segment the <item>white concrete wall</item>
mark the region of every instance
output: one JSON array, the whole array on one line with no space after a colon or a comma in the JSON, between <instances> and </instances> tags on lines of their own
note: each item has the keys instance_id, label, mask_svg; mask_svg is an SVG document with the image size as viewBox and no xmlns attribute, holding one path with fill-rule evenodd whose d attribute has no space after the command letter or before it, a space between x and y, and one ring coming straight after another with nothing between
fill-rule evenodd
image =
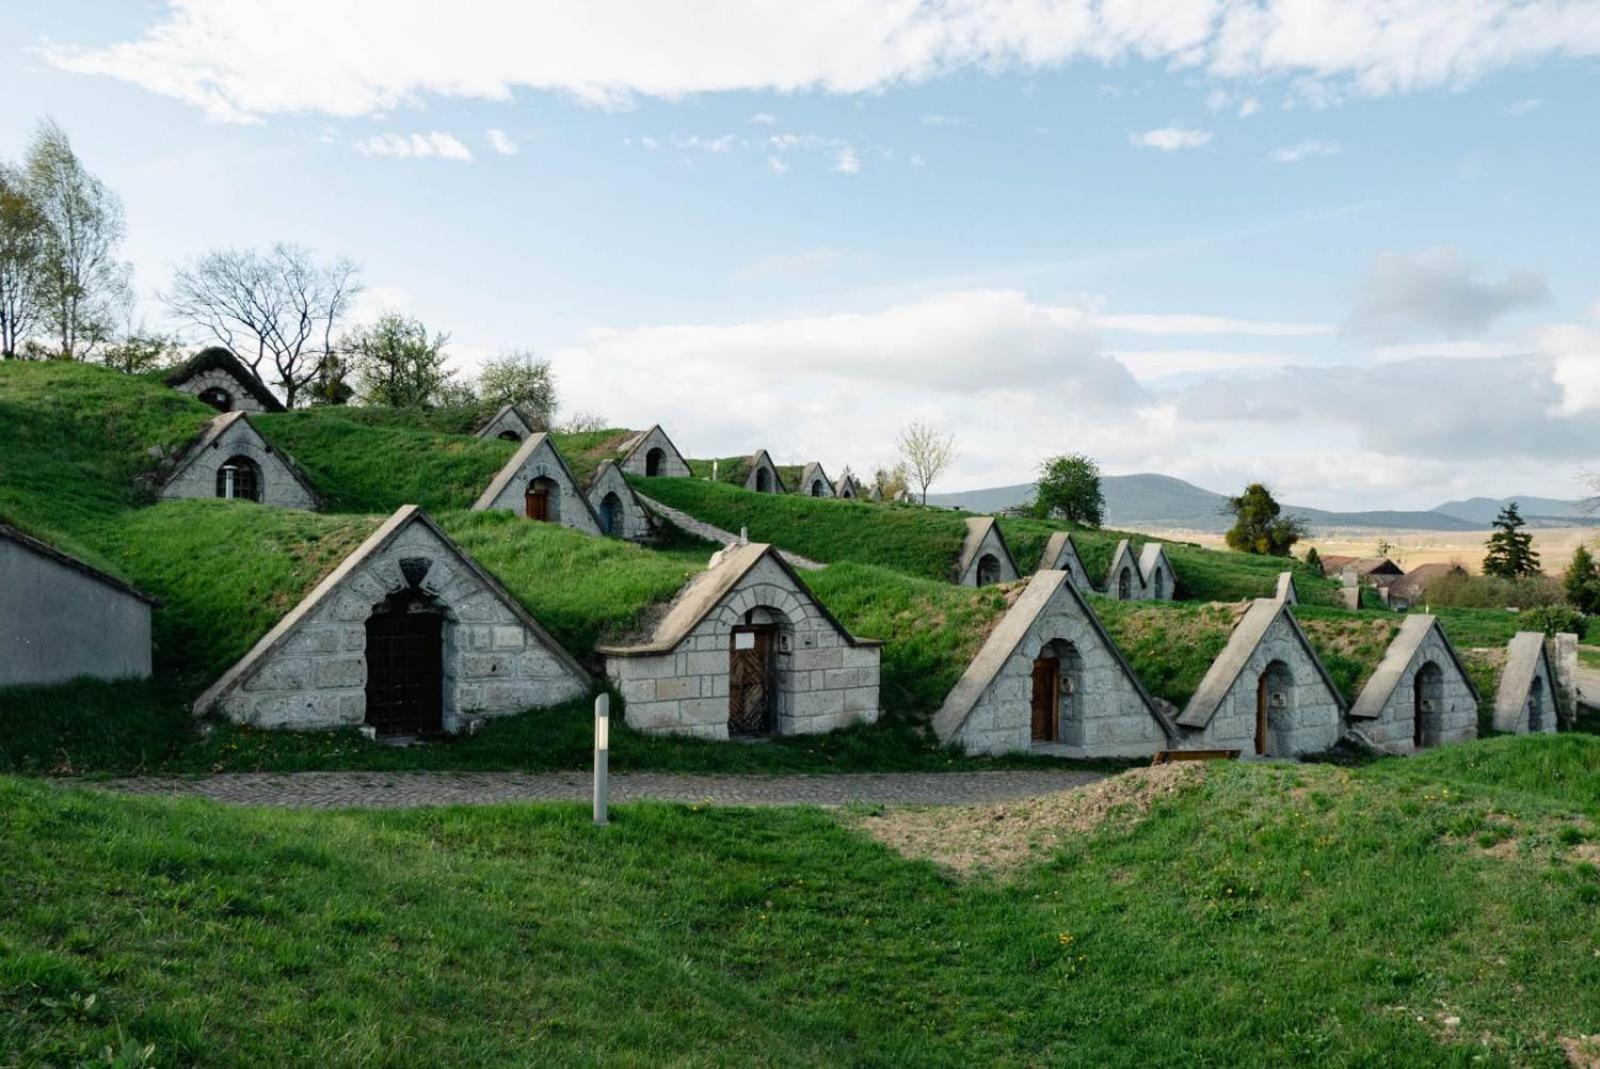
<instances>
[{"instance_id":1,"label":"white concrete wall","mask_svg":"<svg viewBox=\"0 0 1600 1069\"><path fill-rule=\"evenodd\" d=\"M341 588L314 608L278 649L220 699L222 711L237 722L272 728L329 729L363 724L366 710L366 621L387 597L408 587L399 563L402 558L425 558L432 562L420 588L438 599L446 611L444 665L444 730L459 731L464 717L509 715L574 699L588 693L588 685L532 631L426 527L416 523L402 531L392 543L349 576Z\"/></svg>"},{"instance_id":2,"label":"white concrete wall","mask_svg":"<svg viewBox=\"0 0 1600 1069\"><path fill-rule=\"evenodd\" d=\"M1280 616L1271 624L1204 729L1183 728L1185 749L1241 749L1243 757L1253 757L1256 722L1257 685L1260 676L1274 660L1284 662L1292 677L1288 709L1269 712L1269 757L1292 757L1326 751L1337 743L1341 730L1340 705L1284 617Z\"/></svg>"},{"instance_id":3,"label":"white concrete wall","mask_svg":"<svg viewBox=\"0 0 1600 1069\"><path fill-rule=\"evenodd\" d=\"M262 485L261 503L284 508L315 509L318 502L293 475L280 454L243 420L237 420L190 461L187 453L183 459L186 466L159 490L158 497L163 500L216 498L217 471L232 457L242 455L254 461L260 469Z\"/></svg>"},{"instance_id":4,"label":"white concrete wall","mask_svg":"<svg viewBox=\"0 0 1600 1069\"><path fill-rule=\"evenodd\" d=\"M84 676L102 679L147 678L151 673L151 606L144 601L72 567L4 538L0 538L0 687L58 683Z\"/></svg>"},{"instance_id":5,"label":"white concrete wall","mask_svg":"<svg viewBox=\"0 0 1600 1069\"><path fill-rule=\"evenodd\" d=\"M640 731L662 734L681 734L713 739L728 739L731 632L752 608L767 608L783 618L790 637L790 651L776 653L778 690L773 733L783 735L823 732L861 722L875 722L879 709L879 649L875 646L853 647L777 564L766 558L756 565L671 652L644 656L607 658L606 671L624 698L627 724Z\"/></svg>"}]
</instances>

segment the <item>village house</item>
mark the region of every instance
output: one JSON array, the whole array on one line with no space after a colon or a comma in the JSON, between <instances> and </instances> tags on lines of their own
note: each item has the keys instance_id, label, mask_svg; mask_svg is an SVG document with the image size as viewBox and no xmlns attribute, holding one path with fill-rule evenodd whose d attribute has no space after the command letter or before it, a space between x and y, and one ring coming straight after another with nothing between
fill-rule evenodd
<instances>
[{"instance_id":1,"label":"village house","mask_svg":"<svg viewBox=\"0 0 1600 1069\"><path fill-rule=\"evenodd\" d=\"M939 741L960 746L970 753L1043 752L1074 758L1148 756L1177 742L1178 730L1152 700L1065 570L1037 571L968 666L933 721Z\"/></svg>"},{"instance_id":2,"label":"village house","mask_svg":"<svg viewBox=\"0 0 1600 1069\"><path fill-rule=\"evenodd\" d=\"M1556 677L1544 635L1539 632L1519 632L1510 641L1494 704L1493 723L1495 730L1509 734L1554 733L1558 730L1558 714Z\"/></svg>"},{"instance_id":3,"label":"village house","mask_svg":"<svg viewBox=\"0 0 1600 1069\"><path fill-rule=\"evenodd\" d=\"M216 710L236 722L267 728L318 729L365 727L380 736L424 736L470 732L482 718L508 715L576 700L591 692L591 677L490 574L469 557L418 507L408 504L394 513L193 704L197 716Z\"/></svg>"},{"instance_id":4,"label":"village house","mask_svg":"<svg viewBox=\"0 0 1600 1069\"><path fill-rule=\"evenodd\" d=\"M811 461L804 466L796 488L796 493L815 498L830 498L834 496L834 487L819 462Z\"/></svg>"},{"instance_id":5,"label":"village house","mask_svg":"<svg viewBox=\"0 0 1600 1069\"><path fill-rule=\"evenodd\" d=\"M1238 750L1251 757L1296 757L1328 750L1338 742L1345 703L1286 602L1274 599L1255 599L1239 619L1224 650L1213 663L1177 721L1188 748Z\"/></svg>"},{"instance_id":6,"label":"village house","mask_svg":"<svg viewBox=\"0 0 1600 1069\"><path fill-rule=\"evenodd\" d=\"M245 411L235 410L210 419L200 436L185 450L157 493L160 500L216 498L247 501L278 507L312 510L320 508L320 496L292 458L272 444L254 427Z\"/></svg>"},{"instance_id":7,"label":"village house","mask_svg":"<svg viewBox=\"0 0 1600 1069\"><path fill-rule=\"evenodd\" d=\"M496 439L514 442L523 442L536 432L532 422L514 404L506 403L499 408L492 417L474 432L474 436L483 439Z\"/></svg>"},{"instance_id":8,"label":"village house","mask_svg":"<svg viewBox=\"0 0 1600 1069\"><path fill-rule=\"evenodd\" d=\"M472 506L473 510L502 510L514 512L530 520L557 524L583 533L597 536L603 533L602 522L548 433L538 431L527 438Z\"/></svg>"},{"instance_id":9,"label":"village house","mask_svg":"<svg viewBox=\"0 0 1600 1069\"><path fill-rule=\"evenodd\" d=\"M1070 531L1056 531L1049 536L1040 561L1039 571L1061 570L1068 573L1078 591L1082 593L1093 592L1094 588L1083 564L1075 541Z\"/></svg>"},{"instance_id":10,"label":"village house","mask_svg":"<svg viewBox=\"0 0 1600 1069\"><path fill-rule=\"evenodd\" d=\"M852 473L847 470L837 481L834 486L834 496L841 499L860 499L863 495L862 489Z\"/></svg>"},{"instance_id":11,"label":"village house","mask_svg":"<svg viewBox=\"0 0 1600 1069\"><path fill-rule=\"evenodd\" d=\"M746 473L742 484L744 489L755 492L785 494L787 490L776 466L765 449L758 449L748 460Z\"/></svg>"},{"instance_id":12,"label":"village house","mask_svg":"<svg viewBox=\"0 0 1600 1069\"><path fill-rule=\"evenodd\" d=\"M1118 600L1172 600L1175 596L1175 582L1173 569L1165 553L1163 544L1155 542L1145 543L1136 558L1127 539L1121 539L1114 549L1104 588L1105 596Z\"/></svg>"},{"instance_id":13,"label":"village house","mask_svg":"<svg viewBox=\"0 0 1600 1069\"><path fill-rule=\"evenodd\" d=\"M625 440L618 448L618 466L625 475L653 478L660 477L687 478L692 474L683 456L658 423L647 430Z\"/></svg>"},{"instance_id":14,"label":"village house","mask_svg":"<svg viewBox=\"0 0 1600 1069\"><path fill-rule=\"evenodd\" d=\"M981 587L1018 580L1020 574L995 518L989 517L970 517L965 520L965 534L960 552L951 572L951 581L958 585L972 587Z\"/></svg>"},{"instance_id":15,"label":"village house","mask_svg":"<svg viewBox=\"0 0 1600 1069\"><path fill-rule=\"evenodd\" d=\"M1359 743L1379 752L1405 754L1443 744L1469 740L1477 737L1478 694L1456 652L1434 616L1414 613L1404 620L1397 635L1349 711L1349 732Z\"/></svg>"},{"instance_id":16,"label":"village house","mask_svg":"<svg viewBox=\"0 0 1600 1069\"><path fill-rule=\"evenodd\" d=\"M707 570L692 579L640 638L599 647L608 676L624 697L627 724L640 731L721 739L821 732L877 719L879 707L879 642L853 637L813 595L796 573L770 545L735 544L714 555Z\"/></svg>"},{"instance_id":17,"label":"village house","mask_svg":"<svg viewBox=\"0 0 1600 1069\"><path fill-rule=\"evenodd\" d=\"M636 542L647 542L654 539L657 532L655 522L623 475L617 463L608 459L600 464L585 490L585 495L604 535Z\"/></svg>"},{"instance_id":18,"label":"village house","mask_svg":"<svg viewBox=\"0 0 1600 1069\"><path fill-rule=\"evenodd\" d=\"M220 412L281 412L285 410L282 403L242 361L225 347L208 347L167 375L164 381L170 387L197 397L200 401Z\"/></svg>"},{"instance_id":19,"label":"village house","mask_svg":"<svg viewBox=\"0 0 1600 1069\"><path fill-rule=\"evenodd\" d=\"M8 524L0 523L0 687L57 684L81 677L109 680L149 678L152 668L152 610L159 602L128 584Z\"/></svg>"}]
</instances>

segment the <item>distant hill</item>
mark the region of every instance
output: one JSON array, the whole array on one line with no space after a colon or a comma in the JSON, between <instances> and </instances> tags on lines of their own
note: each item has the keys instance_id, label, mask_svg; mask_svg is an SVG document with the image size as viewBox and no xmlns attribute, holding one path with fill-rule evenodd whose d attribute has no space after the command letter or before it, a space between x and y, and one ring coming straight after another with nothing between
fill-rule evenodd
<instances>
[{"instance_id":1,"label":"distant hill","mask_svg":"<svg viewBox=\"0 0 1600 1069\"><path fill-rule=\"evenodd\" d=\"M1172 476L1149 473L1102 478L1102 487L1107 503L1106 526L1129 528L1173 528L1220 533L1230 525L1221 513L1226 497ZM1389 510L1337 512L1287 504L1284 510L1304 517L1320 531L1332 528L1456 531L1480 530L1488 526L1506 499L1475 498L1425 511ZM928 503L988 514L1031 499L1035 484L1029 483L948 494L930 494ZM1580 512L1579 503L1529 496L1514 499L1521 503L1523 514L1537 526L1557 526L1596 522Z\"/></svg>"}]
</instances>

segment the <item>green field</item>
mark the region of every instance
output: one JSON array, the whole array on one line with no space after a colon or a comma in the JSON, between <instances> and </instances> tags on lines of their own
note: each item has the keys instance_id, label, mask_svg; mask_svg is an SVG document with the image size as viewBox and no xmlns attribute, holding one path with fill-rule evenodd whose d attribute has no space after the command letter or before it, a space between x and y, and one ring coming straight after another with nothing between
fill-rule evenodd
<instances>
[{"instance_id":1,"label":"green field","mask_svg":"<svg viewBox=\"0 0 1600 1069\"><path fill-rule=\"evenodd\" d=\"M629 805L599 831L581 806L531 805L386 813L280 812L108 797L17 779L0 779L0 895L18 907L0 911L0 1047L11 1064L104 1064L103 1049L120 1065L1094 1065L1562 1065L1563 1040L1600 1031L1600 881L1591 816L1598 739L1579 737L1502 739L1356 770L1275 764L1208 766L1203 783L1157 801L1144 821L1112 817L1010 874L958 878L866 837L872 813Z\"/></svg>"}]
</instances>

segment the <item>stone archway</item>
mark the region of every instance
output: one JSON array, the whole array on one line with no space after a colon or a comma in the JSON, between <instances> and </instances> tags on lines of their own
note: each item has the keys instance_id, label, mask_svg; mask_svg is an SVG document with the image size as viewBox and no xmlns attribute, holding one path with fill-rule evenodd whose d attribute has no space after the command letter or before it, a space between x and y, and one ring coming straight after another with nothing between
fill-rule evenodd
<instances>
[{"instance_id":1,"label":"stone archway","mask_svg":"<svg viewBox=\"0 0 1600 1069\"><path fill-rule=\"evenodd\" d=\"M1164 570L1158 567L1154 571L1152 579L1153 583L1153 594L1155 600L1165 600L1166 594L1166 576Z\"/></svg>"},{"instance_id":2,"label":"stone archway","mask_svg":"<svg viewBox=\"0 0 1600 1069\"><path fill-rule=\"evenodd\" d=\"M1289 738L1293 727L1294 705L1294 677L1286 663L1275 659L1264 668L1257 680L1255 736L1254 741L1255 754L1259 757L1286 756L1291 753Z\"/></svg>"},{"instance_id":3,"label":"stone archway","mask_svg":"<svg viewBox=\"0 0 1600 1069\"><path fill-rule=\"evenodd\" d=\"M538 476L528 482L525 492L525 515L528 519L543 522L559 523L561 494L559 485L555 480L545 476Z\"/></svg>"},{"instance_id":4,"label":"stone archway","mask_svg":"<svg viewBox=\"0 0 1600 1069\"><path fill-rule=\"evenodd\" d=\"M226 389L214 386L201 391L197 396L200 401L220 412L226 413L233 409L233 397Z\"/></svg>"},{"instance_id":5,"label":"stone archway","mask_svg":"<svg viewBox=\"0 0 1600 1069\"><path fill-rule=\"evenodd\" d=\"M1001 566L998 557L991 553L985 553L979 559L976 566L975 581L977 586L982 587L999 583L1001 578Z\"/></svg>"},{"instance_id":6,"label":"stone archway","mask_svg":"<svg viewBox=\"0 0 1600 1069\"><path fill-rule=\"evenodd\" d=\"M820 498L825 496L825 485L822 480L818 479L813 481L810 488L810 496L814 498Z\"/></svg>"},{"instance_id":7,"label":"stone archway","mask_svg":"<svg viewBox=\"0 0 1600 1069\"><path fill-rule=\"evenodd\" d=\"M783 674L778 661L788 645L789 621L780 611L758 606L745 613L740 623L731 629L729 638L728 733L731 737L761 737L777 733L785 699Z\"/></svg>"},{"instance_id":8,"label":"stone archway","mask_svg":"<svg viewBox=\"0 0 1600 1069\"><path fill-rule=\"evenodd\" d=\"M1032 711L1031 738L1034 743L1058 742L1069 747L1081 747L1084 743L1083 711L1081 705L1083 690L1083 660L1075 645L1062 639L1055 639L1044 644L1034 662L1032 677Z\"/></svg>"},{"instance_id":9,"label":"stone archway","mask_svg":"<svg viewBox=\"0 0 1600 1069\"><path fill-rule=\"evenodd\" d=\"M1130 568L1124 567L1119 573L1117 587L1119 600L1130 600L1132 596L1132 577Z\"/></svg>"},{"instance_id":10,"label":"stone archway","mask_svg":"<svg viewBox=\"0 0 1600 1069\"><path fill-rule=\"evenodd\" d=\"M1527 700L1527 729L1529 733L1543 732L1548 714L1544 678L1536 672L1530 684Z\"/></svg>"},{"instance_id":11,"label":"stone archway","mask_svg":"<svg viewBox=\"0 0 1600 1069\"><path fill-rule=\"evenodd\" d=\"M515 443L521 442L522 438L520 434L514 430L507 429L502 431L497 435L498 439Z\"/></svg>"},{"instance_id":12,"label":"stone archway","mask_svg":"<svg viewBox=\"0 0 1600 1069\"><path fill-rule=\"evenodd\" d=\"M601 501L598 513L602 533L608 536L616 536L620 533L623 517L623 506L620 497L614 492L608 492Z\"/></svg>"},{"instance_id":13,"label":"stone archway","mask_svg":"<svg viewBox=\"0 0 1600 1069\"><path fill-rule=\"evenodd\" d=\"M768 493L772 492L772 481L770 472L764 465L757 469L755 481L755 491L761 493Z\"/></svg>"},{"instance_id":14,"label":"stone archway","mask_svg":"<svg viewBox=\"0 0 1600 1069\"><path fill-rule=\"evenodd\" d=\"M1413 680L1413 746L1418 750L1438 745L1441 737L1444 708L1444 675L1438 665L1430 661L1423 664L1417 671Z\"/></svg>"},{"instance_id":15,"label":"stone archway","mask_svg":"<svg viewBox=\"0 0 1600 1069\"><path fill-rule=\"evenodd\" d=\"M365 623L366 697L365 723L381 735L432 735L444 731L444 697L445 609L436 599L418 589L406 589L389 596L377 605Z\"/></svg>"},{"instance_id":16,"label":"stone archway","mask_svg":"<svg viewBox=\"0 0 1600 1069\"><path fill-rule=\"evenodd\" d=\"M659 447L653 447L646 453L645 462L645 476L650 477L658 477L661 473L665 457L665 451Z\"/></svg>"}]
</instances>

